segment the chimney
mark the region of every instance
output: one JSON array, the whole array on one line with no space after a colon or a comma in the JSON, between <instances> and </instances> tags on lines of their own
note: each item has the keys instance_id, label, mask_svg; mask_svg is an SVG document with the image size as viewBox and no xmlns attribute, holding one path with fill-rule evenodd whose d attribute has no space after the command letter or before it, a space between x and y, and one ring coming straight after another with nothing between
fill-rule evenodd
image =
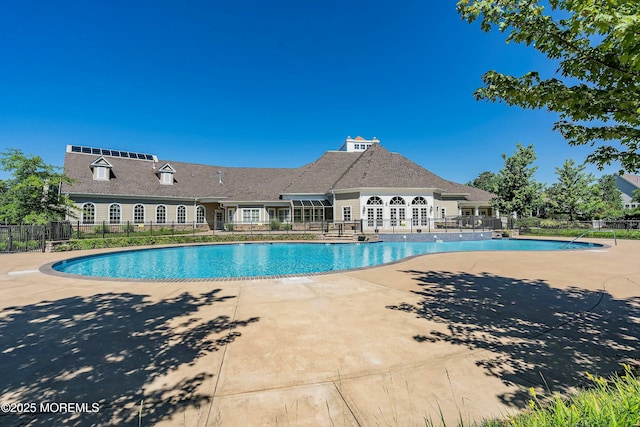
<instances>
[{"instance_id":1,"label":"chimney","mask_svg":"<svg viewBox=\"0 0 640 427\"><path fill-rule=\"evenodd\" d=\"M222 171L218 171L218 178L219 184L223 184L222 177Z\"/></svg>"}]
</instances>

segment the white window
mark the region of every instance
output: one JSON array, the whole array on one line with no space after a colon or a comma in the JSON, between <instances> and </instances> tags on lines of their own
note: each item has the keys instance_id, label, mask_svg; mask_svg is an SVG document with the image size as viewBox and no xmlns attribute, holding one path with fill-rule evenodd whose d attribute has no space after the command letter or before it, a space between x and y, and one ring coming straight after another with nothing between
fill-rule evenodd
<instances>
[{"instance_id":1,"label":"white window","mask_svg":"<svg viewBox=\"0 0 640 427\"><path fill-rule=\"evenodd\" d=\"M279 221L283 223L287 223L291 221L290 210L291 209L279 209L278 211L278 215Z\"/></svg>"},{"instance_id":2,"label":"white window","mask_svg":"<svg viewBox=\"0 0 640 427\"><path fill-rule=\"evenodd\" d=\"M196 212L196 222L200 224L206 223L205 222L205 210L204 206L198 206Z\"/></svg>"},{"instance_id":3,"label":"white window","mask_svg":"<svg viewBox=\"0 0 640 427\"><path fill-rule=\"evenodd\" d=\"M160 223L161 224L166 223L166 207L163 205L158 205L156 209L156 223Z\"/></svg>"},{"instance_id":4,"label":"white window","mask_svg":"<svg viewBox=\"0 0 640 427\"><path fill-rule=\"evenodd\" d=\"M161 183L170 185L173 184L173 174L169 172L162 172L161 175Z\"/></svg>"},{"instance_id":5,"label":"white window","mask_svg":"<svg viewBox=\"0 0 640 427\"><path fill-rule=\"evenodd\" d=\"M121 222L121 206L118 204L111 204L109 207L109 223L112 224L120 224Z\"/></svg>"},{"instance_id":6,"label":"white window","mask_svg":"<svg viewBox=\"0 0 640 427\"><path fill-rule=\"evenodd\" d=\"M109 169L106 167L102 167L96 166L98 167L94 167L94 179L97 180L108 180L109 174Z\"/></svg>"},{"instance_id":7,"label":"white window","mask_svg":"<svg viewBox=\"0 0 640 427\"><path fill-rule=\"evenodd\" d=\"M268 210L268 214L269 220L273 220L277 219L276 214L276 209L274 208L269 208Z\"/></svg>"},{"instance_id":8,"label":"white window","mask_svg":"<svg viewBox=\"0 0 640 427\"><path fill-rule=\"evenodd\" d=\"M180 223L186 223L186 207L184 206L178 206L177 209L177 222Z\"/></svg>"},{"instance_id":9,"label":"white window","mask_svg":"<svg viewBox=\"0 0 640 427\"><path fill-rule=\"evenodd\" d=\"M245 223L258 223L260 220L260 209L258 208L245 208L241 211L243 211L242 216L244 224Z\"/></svg>"},{"instance_id":10,"label":"white window","mask_svg":"<svg viewBox=\"0 0 640 427\"><path fill-rule=\"evenodd\" d=\"M344 206L343 209L343 221L352 221L352 217L351 206Z\"/></svg>"},{"instance_id":11,"label":"white window","mask_svg":"<svg viewBox=\"0 0 640 427\"><path fill-rule=\"evenodd\" d=\"M96 210L95 205L92 203L86 203L83 205L82 218L82 223L85 224L95 224L95 220Z\"/></svg>"},{"instance_id":12,"label":"white window","mask_svg":"<svg viewBox=\"0 0 640 427\"><path fill-rule=\"evenodd\" d=\"M395 226L402 225L405 219L405 207L398 207L406 204L404 199L399 196L394 196L389 203L392 207L390 208L390 212L391 226Z\"/></svg>"},{"instance_id":13,"label":"white window","mask_svg":"<svg viewBox=\"0 0 640 427\"><path fill-rule=\"evenodd\" d=\"M134 223L139 224L140 224L144 223L145 219L145 209L143 205L142 204L138 204L134 206L134 213L133 217Z\"/></svg>"},{"instance_id":14,"label":"white window","mask_svg":"<svg viewBox=\"0 0 640 427\"><path fill-rule=\"evenodd\" d=\"M418 196L413 199L411 203L414 207L412 209L412 226L424 226L428 225L428 218L427 201L423 196Z\"/></svg>"},{"instance_id":15,"label":"white window","mask_svg":"<svg viewBox=\"0 0 640 427\"><path fill-rule=\"evenodd\" d=\"M367 207L367 225L379 227L383 225L383 207L382 209L383 202L381 198L377 196L373 196L368 199L366 204L373 207Z\"/></svg>"},{"instance_id":16,"label":"white window","mask_svg":"<svg viewBox=\"0 0 640 427\"><path fill-rule=\"evenodd\" d=\"M412 205L426 205L427 203L426 199L424 197L420 196L416 197L415 197L412 202Z\"/></svg>"}]
</instances>

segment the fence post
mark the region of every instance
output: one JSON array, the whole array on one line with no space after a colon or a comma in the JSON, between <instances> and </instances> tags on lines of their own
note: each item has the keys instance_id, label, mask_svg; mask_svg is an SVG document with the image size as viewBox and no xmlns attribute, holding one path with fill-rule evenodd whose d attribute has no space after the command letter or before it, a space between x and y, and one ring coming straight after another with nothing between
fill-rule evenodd
<instances>
[{"instance_id":1,"label":"fence post","mask_svg":"<svg viewBox=\"0 0 640 427\"><path fill-rule=\"evenodd\" d=\"M126 230L126 236L129 237L130 235L130 221L127 221L126 227L125 232Z\"/></svg>"},{"instance_id":2,"label":"fence post","mask_svg":"<svg viewBox=\"0 0 640 427\"><path fill-rule=\"evenodd\" d=\"M77 221L77 238L80 239L80 221Z\"/></svg>"},{"instance_id":3,"label":"fence post","mask_svg":"<svg viewBox=\"0 0 640 427\"><path fill-rule=\"evenodd\" d=\"M46 225L42 225L42 252L44 253L46 250Z\"/></svg>"}]
</instances>

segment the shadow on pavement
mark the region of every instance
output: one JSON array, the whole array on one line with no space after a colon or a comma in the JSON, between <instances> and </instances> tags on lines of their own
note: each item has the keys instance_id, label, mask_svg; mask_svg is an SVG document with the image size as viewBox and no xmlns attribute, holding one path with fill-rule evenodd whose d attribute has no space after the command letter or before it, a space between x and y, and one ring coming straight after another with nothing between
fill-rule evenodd
<instances>
[{"instance_id":1,"label":"shadow on pavement","mask_svg":"<svg viewBox=\"0 0 640 427\"><path fill-rule=\"evenodd\" d=\"M46 402L99 403L99 412L93 412L94 406L82 408L81 413L62 412L57 405L48 406L46 413L16 415L0 414L0 425L138 425L139 404L143 400L142 425L151 425L189 407L204 408L211 397L198 392L199 387L213 375L202 371L188 378L171 380L171 373L184 366L193 366L202 355L220 350L241 335L238 329L260 319L255 318L235 321L226 316L199 318L199 309L235 297L219 295L221 290L217 289L200 295L185 294L153 302L144 295L106 293L87 297L75 297L4 309L0 313L0 403L23 402Z\"/></svg>"},{"instance_id":2,"label":"shadow on pavement","mask_svg":"<svg viewBox=\"0 0 640 427\"><path fill-rule=\"evenodd\" d=\"M483 349L492 351L490 358L477 362L487 373L500 379L506 384L522 386L518 392L498 396L504 403L513 407L522 407L529 398L527 389L532 386L541 387L552 392L565 393L573 386L586 384L585 372L604 375L620 370L620 364L640 356L640 298L636 297L624 300L615 299L608 293L577 288L559 289L551 287L544 280L523 280L483 273L477 274L426 271L404 271L414 277L420 289L412 291L423 298L416 304L401 303L387 308L414 314L421 318L447 326L413 337L420 342L433 342L442 341L466 347L472 350Z\"/></svg>"}]
</instances>

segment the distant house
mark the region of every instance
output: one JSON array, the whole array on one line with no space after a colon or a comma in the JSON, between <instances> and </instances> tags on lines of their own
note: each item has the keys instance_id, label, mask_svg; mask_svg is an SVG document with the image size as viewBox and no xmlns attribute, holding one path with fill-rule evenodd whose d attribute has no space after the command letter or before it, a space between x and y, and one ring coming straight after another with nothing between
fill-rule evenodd
<instances>
[{"instance_id":1,"label":"distant house","mask_svg":"<svg viewBox=\"0 0 640 427\"><path fill-rule=\"evenodd\" d=\"M616 185L618 189L622 192L622 196L623 205L625 209L630 209L640 207L640 203L634 202L632 200L633 195L633 191L640 188L640 176L628 174L625 174L621 176L616 175Z\"/></svg>"},{"instance_id":2,"label":"distant house","mask_svg":"<svg viewBox=\"0 0 640 427\"><path fill-rule=\"evenodd\" d=\"M443 179L399 154L390 152L376 139L352 138L348 137L339 150L327 152L313 162L298 168L251 168L196 164L160 159L155 155L79 146L67 146L64 168L67 175L77 181L63 190L75 203L81 213L80 221L85 224L141 224L146 223L165 224L198 223L202 228L223 229L225 224L233 223L236 229L249 225L267 226L274 220L294 226L309 223L360 223L363 229L412 229L433 224L448 217L465 216L491 217L499 214L488 205L492 193Z\"/></svg>"}]
</instances>

